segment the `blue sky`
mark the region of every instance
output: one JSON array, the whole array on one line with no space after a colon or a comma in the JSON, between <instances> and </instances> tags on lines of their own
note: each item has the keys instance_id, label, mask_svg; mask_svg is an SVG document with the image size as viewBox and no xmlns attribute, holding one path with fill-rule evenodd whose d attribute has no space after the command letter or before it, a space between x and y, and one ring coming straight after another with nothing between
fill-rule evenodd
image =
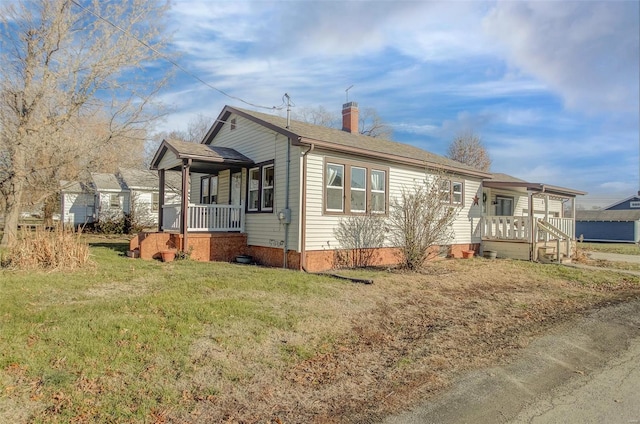
<instances>
[{"instance_id":1,"label":"blue sky","mask_svg":"<svg viewBox=\"0 0 640 424\"><path fill-rule=\"evenodd\" d=\"M578 201L585 206L604 206L632 195L640 189L639 124L640 9L638 1L455 1L443 2L409 1L247 1L175 0L168 18L180 64L213 86L249 102L267 106L279 105L286 91L299 109L322 106L338 115L345 100L345 89L350 86L349 99L358 102L361 108L375 108L384 121L393 127L395 140L411 144L442 155L456 133L470 130L481 136L493 160L492 171L506 173L534 182L543 182L587 191L591 194ZM180 71L161 97L172 110L158 130L183 130L198 113L214 119L225 104L248 108L252 107L217 93Z\"/></svg>"}]
</instances>

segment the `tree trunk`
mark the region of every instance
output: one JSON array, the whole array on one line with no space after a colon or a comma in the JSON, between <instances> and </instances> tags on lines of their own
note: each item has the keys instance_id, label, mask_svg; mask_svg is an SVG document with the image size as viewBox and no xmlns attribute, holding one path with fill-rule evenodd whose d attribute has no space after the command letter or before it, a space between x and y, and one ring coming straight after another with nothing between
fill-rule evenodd
<instances>
[{"instance_id":1,"label":"tree trunk","mask_svg":"<svg viewBox=\"0 0 640 424\"><path fill-rule=\"evenodd\" d=\"M7 247L15 241L17 237L18 220L19 220L21 210L20 206L22 193L22 182L14 180L12 185L10 185L11 191L7 197L5 215L5 219L3 236L0 242L0 247Z\"/></svg>"}]
</instances>

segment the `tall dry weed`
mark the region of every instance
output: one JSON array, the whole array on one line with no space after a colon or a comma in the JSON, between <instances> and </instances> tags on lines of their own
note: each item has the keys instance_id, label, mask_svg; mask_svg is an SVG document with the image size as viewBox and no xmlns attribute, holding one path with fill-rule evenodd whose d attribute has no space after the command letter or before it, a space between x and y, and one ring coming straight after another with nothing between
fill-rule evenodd
<instances>
[{"instance_id":1,"label":"tall dry weed","mask_svg":"<svg viewBox=\"0 0 640 424\"><path fill-rule=\"evenodd\" d=\"M52 230L38 228L33 231L23 229L18 239L8 250L7 254L3 258L2 265L10 269L35 270L67 271L82 268L89 263L89 245L80 239L81 231L76 231L58 226Z\"/></svg>"}]
</instances>

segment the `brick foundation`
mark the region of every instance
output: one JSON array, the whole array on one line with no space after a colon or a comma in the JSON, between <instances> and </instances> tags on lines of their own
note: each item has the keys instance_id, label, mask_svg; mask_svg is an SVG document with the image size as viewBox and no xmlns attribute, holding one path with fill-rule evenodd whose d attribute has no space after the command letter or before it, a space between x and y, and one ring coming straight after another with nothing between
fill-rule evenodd
<instances>
[{"instance_id":1,"label":"brick foundation","mask_svg":"<svg viewBox=\"0 0 640 424\"><path fill-rule=\"evenodd\" d=\"M284 259L283 249L279 248L255 246L248 246L247 250L247 254L251 256L258 264L273 267L282 267ZM287 255L287 267L290 269L300 269L300 253L290 250Z\"/></svg>"},{"instance_id":2,"label":"brick foundation","mask_svg":"<svg viewBox=\"0 0 640 424\"><path fill-rule=\"evenodd\" d=\"M325 271L342 267L346 265L344 258L346 252L333 250L324 250L320 251L306 251L306 264L305 269L309 272L318 272ZM371 249L371 258L369 262L371 266L390 266L397 265L400 260L400 251L396 248L380 248L376 249ZM452 245L449 250L447 256L454 258L463 258L462 251L469 250L479 251L480 243L475 244L466 244ZM440 248L435 246L429 256L435 258L439 257Z\"/></svg>"},{"instance_id":3,"label":"brick foundation","mask_svg":"<svg viewBox=\"0 0 640 424\"><path fill-rule=\"evenodd\" d=\"M236 233L194 233L188 235L188 245L187 252L189 250L191 259L199 261L218 261L231 262L237 255L247 254L247 239L246 234ZM157 233L140 233L130 241L130 250L138 249L140 253L140 258L149 260L152 259L159 259L161 251L171 249L184 250L182 236L181 234L156 232Z\"/></svg>"},{"instance_id":4,"label":"brick foundation","mask_svg":"<svg viewBox=\"0 0 640 424\"><path fill-rule=\"evenodd\" d=\"M275 267L283 267L283 249L273 247L247 246L247 234L235 233L194 233L188 235L188 243L191 259L199 261L213 261L232 262L236 256L246 254L251 256L260 265ZM183 250L182 235L171 233L139 233L130 242L130 250L139 250L141 259L159 259L161 251L169 249ZM309 272L320 272L348 266L349 262L345 256L347 252L332 250L323 250L319 251L307 251L305 270ZM371 253L369 263L373 266L392 266L399 264L400 254L399 249L395 248L368 249ZM460 244L450 246L447 256L454 258L462 258L464 250L473 250L479 252L480 244ZM299 252L289 251L287 255L287 265L289 269L301 269L301 257ZM437 257L440 252L439 247L434 247L430 256Z\"/></svg>"}]
</instances>

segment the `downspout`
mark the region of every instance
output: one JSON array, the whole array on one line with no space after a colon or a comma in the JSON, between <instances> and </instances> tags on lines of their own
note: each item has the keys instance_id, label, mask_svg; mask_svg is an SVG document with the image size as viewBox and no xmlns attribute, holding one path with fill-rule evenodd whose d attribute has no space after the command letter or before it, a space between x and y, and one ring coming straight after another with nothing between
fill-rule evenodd
<instances>
[{"instance_id":1,"label":"downspout","mask_svg":"<svg viewBox=\"0 0 640 424\"><path fill-rule=\"evenodd\" d=\"M288 263L287 259L288 253L288 243L291 213L289 208L290 186L290 166L291 144L291 139L287 137L287 148L286 171L285 203L284 219L283 220L285 228L284 229L283 261L283 268L288 268Z\"/></svg>"},{"instance_id":2,"label":"downspout","mask_svg":"<svg viewBox=\"0 0 640 424\"><path fill-rule=\"evenodd\" d=\"M159 173L159 191L158 214L158 232L163 232L163 224L164 214L163 207L164 209L165 187L165 169L163 168L158 171Z\"/></svg>"},{"instance_id":3,"label":"downspout","mask_svg":"<svg viewBox=\"0 0 640 424\"><path fill-rule=\"evenodd\" d=\"M301 229L301 233L300 237L301 241L301 247L300 249L301 253L300 264L303 271L307 272L306 267L306 212L307 172L307 155L314 150L316 144L311 144L308 150L303 153L302 180L302 197L300 213Z\"/></svg>"},{"instance_id":4,"label":"downspout","mask_svg":"<svg viewBox=\"0 0 640 424\"><path fill-rule=\"evenodd\" d=\"M283 268L288 268L288 263L287 259L288 253L288 240L291 217L291 212L289 207L290 185L290 164L291 144L291 140L288 136L287 141L286 168L285 199L285 208L279 216L285 227L284 235L283 254ZM286 129L290 129L290 117L291 105L289 96L286 92L284 96L287 100Z\"/></svg>"}]
</instances>

